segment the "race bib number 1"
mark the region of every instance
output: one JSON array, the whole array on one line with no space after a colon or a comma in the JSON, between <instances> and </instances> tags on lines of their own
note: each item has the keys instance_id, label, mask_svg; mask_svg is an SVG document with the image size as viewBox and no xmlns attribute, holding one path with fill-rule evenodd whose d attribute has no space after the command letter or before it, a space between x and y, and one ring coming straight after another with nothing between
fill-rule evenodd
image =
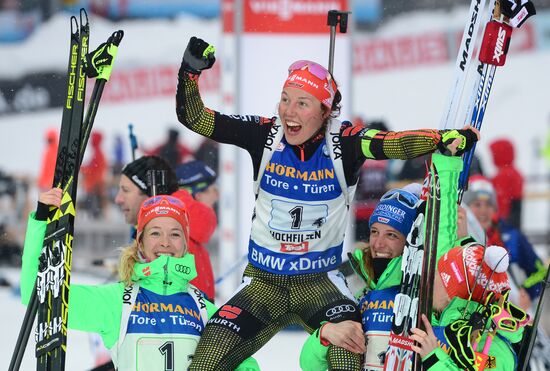
<instances>
[{"instance_id":1,"label":"race bib number 1","mask_svg":"<svg viewBox=\"0 0 550 371\"><path fill-rule=\"evenodd\" d=\"M198 343L198 339L190 338L172 338L168 340L164 337L155 338L151 337L138 339L136 353L136 371L186 371L190 364L195 350Z\"/></svg>"},{"instance_id":2,"label":"race bib number 1","mask_svg":"<svg viewBox=\"0 0 550 371\"><path fill-rule=\"evenodd\" d=\"M279 200L273 200L272 205L271 218L269 221L269 228L283 232L312 232L316 230L325 223L328 215L328 206L325 204L312 205L304 204L300 204Z\"/></svg>"}]
</instances>

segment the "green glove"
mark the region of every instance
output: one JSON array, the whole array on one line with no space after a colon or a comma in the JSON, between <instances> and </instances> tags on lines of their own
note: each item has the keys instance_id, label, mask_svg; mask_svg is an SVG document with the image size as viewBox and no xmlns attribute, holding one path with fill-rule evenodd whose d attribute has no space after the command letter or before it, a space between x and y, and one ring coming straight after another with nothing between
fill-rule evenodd
<instances>
[{"instance_id":1,"label":"green glove","mask_svg":"<svg viewBox=\"0 0 550 371\"><path fill-rule=\"evenodd\" d=\"M92 78L96 77L99 79L109 80L112 69L119 45L123 37L124 33L121 29L113 33L105 43L100 44L96 50L87 54L84 59L84 67L87 77Z\"/></svg>"}]
</instances>

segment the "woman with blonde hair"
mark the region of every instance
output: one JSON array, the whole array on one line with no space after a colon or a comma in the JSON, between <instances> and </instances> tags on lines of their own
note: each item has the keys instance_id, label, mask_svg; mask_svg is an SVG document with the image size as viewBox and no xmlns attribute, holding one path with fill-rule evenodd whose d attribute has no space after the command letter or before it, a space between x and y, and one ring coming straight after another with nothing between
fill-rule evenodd
<instances>
[{"instance_id":1,"label":"woman with blonde hair","mask_svg":"<svg viewBox=\"0 0 550 371\"><path fill-rule=\"evenodd\" d=\"M198 289L188 283L196 276L194 256L188 253L189 221L185 204L177 198L169 196L155 196L145 200L139 210L136 240L122 251L119 268L120 282L102 285L71 285L68 328L100 334L105 345L110 350L116 370L148 370L163 369L167 365L171 365L171 370L187 370L207 320L216 311L216 307L204 298ZM21 278L21 296L24 304L28 304L37 274L40 255L46 229L46 217L50 206L60 207L62 191L58 187L40 194L37 210L29 219L24 251ZM257 370L257 365L254 359L247 359L239 366L238 370Z\"/></svg>"}]
</instances>

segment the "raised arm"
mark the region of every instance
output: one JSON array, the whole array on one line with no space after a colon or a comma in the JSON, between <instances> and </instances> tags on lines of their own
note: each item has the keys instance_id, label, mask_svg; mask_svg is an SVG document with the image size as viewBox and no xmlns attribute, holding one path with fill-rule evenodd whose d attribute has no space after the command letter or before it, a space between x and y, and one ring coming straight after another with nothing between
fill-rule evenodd
<instances>
[{"instance_id":1,"label":"raised arm","mask_svg":"<svg viewBox=\"0 0 550 371\"><path fill-rule=\"evenodd\" d=\"M203 70L211 68L215 60L213 46L200 39L192 37L189 42L185 51L178 74L178 81L176 95L176 113L179 121L192 131L221 143L234 144L248 151L254 157L260 154L275 119L255 116L226 115L206 107L201 97L198 84L200 75Z\"/></svg>"}]
</instances>

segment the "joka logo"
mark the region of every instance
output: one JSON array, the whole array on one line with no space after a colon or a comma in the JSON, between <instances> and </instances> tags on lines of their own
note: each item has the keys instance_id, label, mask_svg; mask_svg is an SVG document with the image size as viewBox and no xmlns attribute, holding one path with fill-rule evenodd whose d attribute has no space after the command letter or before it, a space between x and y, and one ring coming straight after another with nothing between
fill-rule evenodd
<instances>
[{"instance_id":1,"label":"joka logo","mask_svg":"<svg viewBox=\"0 0 550 371\"><path fill-rule=\"evenodd\" d=\"M234 306L228 305L224 305L218 312L219 316L228 319L234 319L238 317L241 313L242 309L239 308Z\"/></svg>"},{"instance_id":2,"label":"joka logo","mask_svg":"<svg viewBox=\"0 0 550 371\"><path fill-rule=\"evenodd\" d=\"M341 305L333 307L326 311L326 316L328 317L332 317L339 314L348 312L351 313L355 312L356 310L355 306L350 304L343 304L345 305Z\"/></svg>"},{"instance_id":3,"label":"joka logo","mask_svg":"<svg viewBox=\"0 0 550 371\"><path fill-rule=\"evenodd\" d=\"M176 264L175 267L176 272L182 273L185 274L189 274L191 272L191 268L187 266L179 264Z\"/></svg>"},{"instance_id":4,"label":"joka logo","mask_svg":"<svg viewBox=\"0 0 550 371\"><path fill-rule=\"evenodd\" d=\"M142 271L142 272L145 276L149 276L151 275L151 271L149 266L145 267Z\"/></svg>"},{"instance_id":5,"label":"joka logo","mask_svg":"<svg viewBox=\"0 0 550 371\"><path fill-rule=\"evenodd\" d=\"M132 304L131 301L131 296L133 288L133 285L128 285L130 286L125 286L123 296L123 303L126 304Z\"/></svg>"}]
</instances>

